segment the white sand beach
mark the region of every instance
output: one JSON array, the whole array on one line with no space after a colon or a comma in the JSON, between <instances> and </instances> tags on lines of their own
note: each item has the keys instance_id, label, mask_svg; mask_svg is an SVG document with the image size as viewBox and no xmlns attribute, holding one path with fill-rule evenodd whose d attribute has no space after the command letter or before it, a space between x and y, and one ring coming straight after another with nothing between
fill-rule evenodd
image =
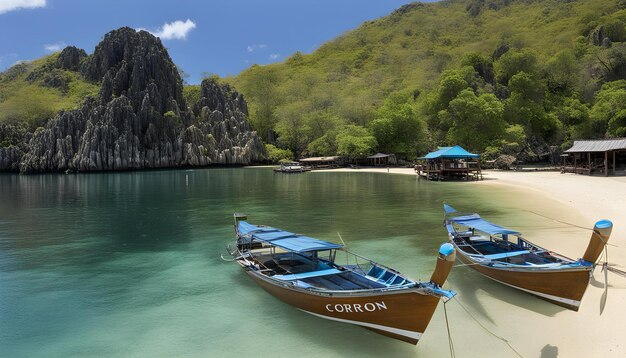
<instances>
[{"instance_id":1,"label":"white sand beach","mask_svg":"<svg viewBox=\"0 0 626 358\"><path fill-rule=\"evenodd\" d=\"M609 272L609 292L604 313L600 315L600 303L604 288L604 274L598 266L583 299L580 310L576 312L560 308L521 292L489 280L474 280L476 272L467 270L453 276L449 283L459 294L458 299L463 306L452 303L447 304L453 338L458 357L486 357L485 352L491 352L487 356L509 357L626 357L626 278ZM460 185L497 186L511 191L510 211L525 210L537 215L537 221L543 223L553 221L562 228L546 230L538 227L523 230L524 236L531 241L573 258L581 257L587 245L593 225L597 220L608 219L615 223L609 243L609 264L626 271L626 177L603 177L547 172L522 172L484 171L484 181L456 183ZM418 356L446 356L440 344L448 339L440 308L436 314L427 333L434 338L421 341L417 350ZM358 169L332 169L336 171L415 175L412 168L362 168ZM486 286L468 288L460 274ZM509 341L511 348L481 327L476 321L480 322L487 330ZM472 311L473 319L462 307Z\"/></svg>"}]
</instances>

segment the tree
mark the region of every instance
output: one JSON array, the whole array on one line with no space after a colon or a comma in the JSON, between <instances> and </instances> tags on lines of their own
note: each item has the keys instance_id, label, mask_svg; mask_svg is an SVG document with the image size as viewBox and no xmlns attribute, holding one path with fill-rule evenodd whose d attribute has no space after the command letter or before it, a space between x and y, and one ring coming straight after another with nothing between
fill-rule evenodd
<instances>
[{"instance_id":1,"label":"tree","mask_svg":"<svg viewBox=\"0 0 626 358\"><path fill-rule=\"evenodd\" d=\"M335 155L337 152L337 141L336 143L337 129L342 125L342 119L338 116L328 111L324 111L322 112L313 112L305 115L306 128L308 133L310 142L307 146L306 153L313 155L320 155L324 156L329 155Z\"/></svg>"},{"instance_id":2,"label":"tree","mask_svg":"<svg viewBox=\"0 0 626 358\"><path fill-rule=\"evenodd\" d=\"M579 84L578 80L580 71L580 65L573 52L568 50L560 52L546 63L545 72L544 76L547 80L547 87L550 92L569 96L576 92Z\"/></svg>"},{"instance_id":3,"label":"tree","mask_svg":"<svg viewBox=\"0 0 626 358\"><path fill-rule=\"evenodd\" d=\"M537 55L533 50L526 48L518 50L516 49L512 49L506 52L499 60L494 63L494 67L497 79L500 84L507 85L512 77L520 72L524 72L530 74L534 74L537 70Z\"/></svg>"},{"instance_id":4,"label":"tree","mask_svg":"<svg viewBox=\"0 0 626 358\"><path fill-rule=\"evenodd\" d=\"M337 135L336 131L331 131L316 139L309 143L306 150L309 155L314 155L329 156L333 155L337 153L337 143L336 139Z\"/></svg>"},{"instance_id":5,"label":"tree","mask_svg":"<svg viewBox=\"0 0 626 358\"><path fill-rule=\"evenodd\" d=\"M265 144L265 148L268 155L268 160L273 163L276 163L284 161L293 161L294 157L293 153L287 149L282 149L278 148L273 145L269 144Z\"/></svg>"},{"instance_id":6,"label":"tree","mask_svg":"<svg viewBox=\"0 0 626 358\"><path fill-rule=\"evenodd\" d=\"M273 130L277 120L275 115L276 109L280 102L280 97L277 88L280 81L278 76L275 71L269 68L263 68L257 65L255 65L246 71L249 77L245 77L244 87L246 88L246 93L247 99L250 104L250 119L251 125L259 134L264 141L269 143L273 142Z\"/></svg>"},{"instance_id":7,"label":"tree","mask_svg":"<svg viewBox=\"0 0 626 358\"><path fill-rule=\"evenodd\" d=\"M626 110L620 110L610 119L608 125L607 136L612 137L626 137Z\"/></svg>"},{"instance_id":8,"label":"tree","mask_svg":"<svg viewBox=\"0 0 626 358\"><path fill-rule=\"evenodd\" d=\"M442 142L449 129L448 122L444 118L448 108L450 101L457 97L461 91L472 87L471 83L477 74L471 66L466 66L462 69L445 71L441 76L436 92L431 95L426 102L425 109L427 125L436 142Z\"/></svg>"},{"instance_id":9,"label":"tree","mask_svg":"<svg viewBox=\"0 0 626 358\"><path fill-rule=\"evenodd\" d=\"M592 123L594 134L599 137L604 137L605 135L614 136L624 135L624 127L626 124L623 120L623 111L626 110L626 79L617 81L605 83L597 94L595 103L590 112L590 116Z\"/></svg>"},{"instance_id":10,"label":"tree","mask_svg":"<svg viewBox=\"0 0 626 358\"><path fill-rule=\"evenodd\" d=\"M451 101L449 109L443 114L450 125L450 130L447 136L447 140L449 144L458 144L471 151L481 151L490 144L497 143L502 139L506 124L503 118L504 108L503 104L492 94L483 94L477 97L472 90L467 89L461 92L455 99Z\"/></svg>"},{"instance_id":11,"label":"tree","mask_svg":"<svg viewBox=\"0 0 626 358\"><path fill-rule=\"evenodd\" d=\"M429 110L430 113L437 113L442 110L447 109L449 102L457 96L462 91L471 86L470 85L465 74L459 70L449 70L442 73L438 88L434 96L430 101Z\"/></svg>"},{"instance_id":12,"label":"tree","mask_svg":"<svg viewBox=\"0 0 626 358\"><path fill-rule=\"evenodd\" d=\"M482 54L477 52L472 52L464 55L461 61L461 66L463 67L468 66L472 67L477 74L483 78L485 82L494 84L495 76L492 61L488 58Z\"/></svg>"},{"instance_id":13,"label":"tree","mask_svg":"<svg viewBox=\"0 0 626 358\"><path fill-rule=\"evenodd\" d=\"M386 153L394 153L407 158L414 158L418 150L427 148L426 139L426 126L422 119L420 119L414 107L406 102L406 98L390 96L382 107L377 111L375 119L369 125L369 127L376 138L379 150Z\"/></svg>"},{"instance_id":14,"label":"tree","mask_svg":"<svg viewBox=\"0 0 626 358\"><path fill-rule=\"evenodd\" d=\"M340 155L344 155L353 160L353 159L367 155L373 154L374 151L377 145L376 138L370 134L366 128L356 125L346 125L340 129L336 137L338 150L336 151Z\"/></svg>"},{"instance_id":15,"label":"tree","mask_svg":"<svg viewBox=\"0 0 626 358\"><path fill-rule=\"evenodd\" d=\"M278 141L282 146L287 148L293 152L298 157L306 147L309 141L307 136L303 114L306 113L307 104L302 102L296 102L294 103L286 104L279 109L276 116L278 120L275 126L275 129L279 136Z\"/></svg>"},{"instance_id":16,"label":"tree","mask_svg":"<svg viewBox=\"0 0 626 358\"><path fill-rule=\"evenodd\" d=\"M563 125L563 137L564 141L561 147L569 147L577 139L589 138L593 134L589 110L587 106L579 100L575 98L566 98L561 105L555 109L555 113L559 120Z\"/></svg>"},{"instance_id":17,"label":"tree","mask_svg":"<svg viewBox=\"0 0 626 358\"><path fill-rule=\"evenodd\" d=\"M531 132L536 134L547 141L553 140L558 131L558 122L555 117L548 114L544 108L545 84L535 76L522 71L512 76L509 82L510 97L505 102L505 117L508 123L515 124L521 124Z\"/></svg>"}]
</instances>

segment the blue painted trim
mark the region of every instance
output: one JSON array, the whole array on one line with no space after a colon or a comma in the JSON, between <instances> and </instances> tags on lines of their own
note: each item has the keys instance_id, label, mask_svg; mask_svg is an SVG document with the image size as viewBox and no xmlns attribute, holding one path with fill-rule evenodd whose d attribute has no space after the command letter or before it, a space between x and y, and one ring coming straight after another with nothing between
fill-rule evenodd
<instances>
[{"instance_id":1,"label":"blue painted trim","mask_svg":"<svg viewBox=\"0 0 626 358\"><path fill-rule=\"evenodd\" d=\"M607 219L596 222L595 227L602 229L609 228L613 226L613 223L609 220L605 220Z\"/></svg>"}]
</instances>

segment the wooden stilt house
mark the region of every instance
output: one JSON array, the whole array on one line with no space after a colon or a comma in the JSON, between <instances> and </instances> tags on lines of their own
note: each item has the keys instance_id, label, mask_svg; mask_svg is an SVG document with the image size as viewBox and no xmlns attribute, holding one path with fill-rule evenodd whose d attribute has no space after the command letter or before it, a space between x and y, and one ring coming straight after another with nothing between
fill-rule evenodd
<instances>
[{"instance_id":1,"label":"wooden stilt house","mask_svg":"<svg viewBox=\"0 0 626 358\"><path fill-rule=\"evenodd\" d=\"M482 179L482 174L479 161L480 155L471 153L457 145L452 147L441 147L436 151L430 153L420 158L420 163L416 165L415 169L417 174L421 177L432 180L448 180L452 179L477 180Z\"/></svg>"}]
</instances>

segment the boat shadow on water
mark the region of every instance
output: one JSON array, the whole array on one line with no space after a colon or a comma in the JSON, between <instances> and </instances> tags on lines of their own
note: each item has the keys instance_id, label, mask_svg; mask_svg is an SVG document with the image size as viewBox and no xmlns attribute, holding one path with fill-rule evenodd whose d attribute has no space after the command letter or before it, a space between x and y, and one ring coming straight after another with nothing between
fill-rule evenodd
<instances>
[{"instance_id":1,"label":"boat shadow on water","mask_svg":"<svg viewBox=\"0 0 626 358\"><path fill-rule=\"evenodd\" d=\"M522 292L514 288L503 285L486 277L474 271L467 267L455 267L448 280L455 291L463 293L456 298L468 309L474 314L487 320L491 323L495 323L489 313L492 309L488 305L487 300L502 301L526 310L532 311L545 316L552 317L559 313L567 310L566 308L552 304L528 293ZM479 290L483 292L489 297L484 298L485 295L479 294Z\"/></svg>"}]
</instances>

